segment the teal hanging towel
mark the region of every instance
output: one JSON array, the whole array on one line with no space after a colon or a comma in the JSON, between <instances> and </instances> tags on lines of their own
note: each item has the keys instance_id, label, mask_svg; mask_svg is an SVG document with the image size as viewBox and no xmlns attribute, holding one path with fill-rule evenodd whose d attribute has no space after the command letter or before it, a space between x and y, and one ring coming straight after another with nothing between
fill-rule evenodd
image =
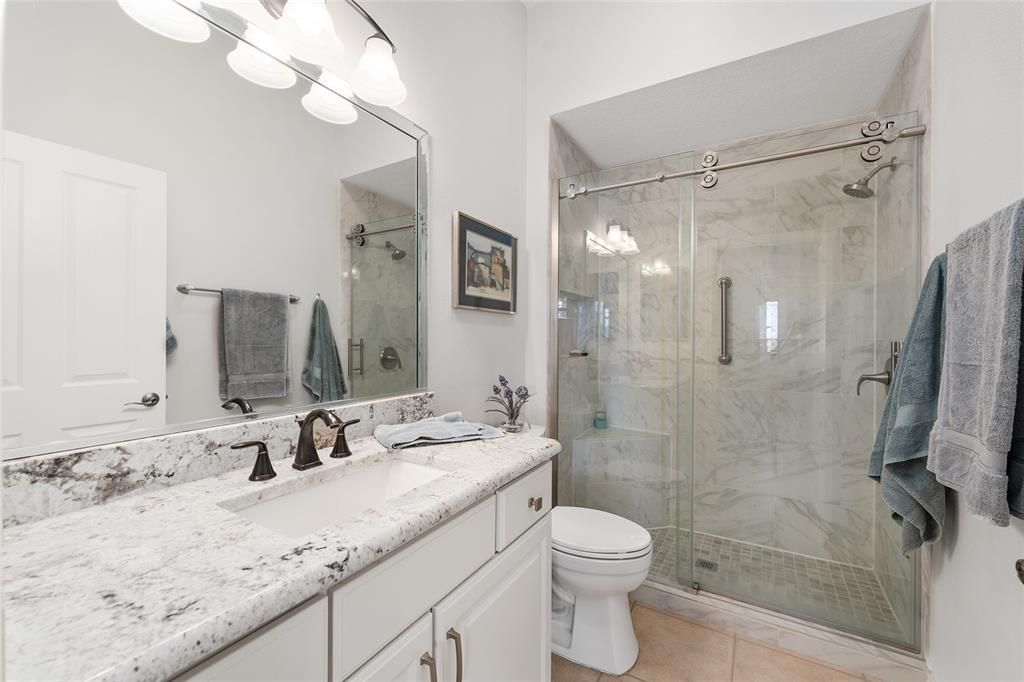
<instances>
[{"instance_id":1,"label":"teal hanging towel","mask_svg":"<svg viewBox=\"0 0 1024 682\"><path fill-rule=\"evenodd\" d=\"M326 305L318 294L313 303L312 319L309 344L302 376L302 383L319 402L328 402L343 399L346 389L344 374L330 322Z\"/></svg>"}]
</instances>

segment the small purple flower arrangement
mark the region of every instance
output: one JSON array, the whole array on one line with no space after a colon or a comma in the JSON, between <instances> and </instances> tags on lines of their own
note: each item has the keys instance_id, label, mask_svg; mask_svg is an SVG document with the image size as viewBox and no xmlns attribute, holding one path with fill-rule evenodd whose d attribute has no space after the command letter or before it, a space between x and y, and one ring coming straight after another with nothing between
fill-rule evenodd
<instances>
[{"instance_id":1,"label":"small purple flower arrangement","mask_svg":"<svg viewBox=\"0 0 1024 682\"><path fill-rule=\"evenodd\" d=\"M508 432L514 433L523 429L519 419L521 411L526 402L532 397L527 388L522 385L513 390L506 377L499 375L497 384L492 386L493 395L487 397L487 402L493 402L500 406L499 408L492 408L485 411L499 413L505 417L505 422L499 427Z\"/></svg>"}]
</instances>

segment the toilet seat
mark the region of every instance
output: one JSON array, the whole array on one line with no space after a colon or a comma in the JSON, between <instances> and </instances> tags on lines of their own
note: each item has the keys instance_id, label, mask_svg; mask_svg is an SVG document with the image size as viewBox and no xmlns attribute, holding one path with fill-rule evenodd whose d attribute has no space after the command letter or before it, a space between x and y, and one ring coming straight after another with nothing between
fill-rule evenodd
<instances>
[{"instance_id":1,"label":"toilet seat","mask_svg":"<svg viewBox=\"0 0 1024 682\"><path fill-rule=\"evenodd\" d=\"M618 561L640 558L652 552L652 540L649 532L641 526L627 519L599 510L577 507L557 506L552 511L552 547L556 552L580 558L605 561Z\"/></svg>"}]
</instances>

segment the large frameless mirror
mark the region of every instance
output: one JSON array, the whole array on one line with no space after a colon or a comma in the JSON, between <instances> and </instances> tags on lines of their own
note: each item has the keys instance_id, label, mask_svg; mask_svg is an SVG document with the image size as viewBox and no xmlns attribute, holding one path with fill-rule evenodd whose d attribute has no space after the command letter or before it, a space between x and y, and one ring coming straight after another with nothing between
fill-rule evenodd
<instances>
[{"instance_id":1,"label":"large frameless mirror","mask_svg":"<svg viewBox=\"0 0 1024 682\"><path fill-rule=\"evenodd\" d=\"M406 392L424 386L421 290L425 172L423 131L390 111L359 106L334 76L289 61L260 33L229 13L197 2L188 34L173 40L129 15L130 1L8 1L3 32L2 402L3 450L6 459L206 426L217 420L249 418L318 403Z\"/></svg>"}]
</instances>

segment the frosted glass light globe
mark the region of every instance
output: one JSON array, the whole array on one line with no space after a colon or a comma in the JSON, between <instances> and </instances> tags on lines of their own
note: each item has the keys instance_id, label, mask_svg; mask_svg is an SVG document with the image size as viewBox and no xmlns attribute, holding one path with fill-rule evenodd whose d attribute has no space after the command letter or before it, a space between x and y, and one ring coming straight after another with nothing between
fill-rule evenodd
<instances>
[{"instance_id":1,"label":"frosted glass light globe","mask_svg":"<svg viewBox=\"0 0 1024 682\"><path fill-rule=\"evenodd\" d=\"M295 58L316 65L325 65L340 56L343 50L343 45L338 36L324 0L288 0L275 26L275 33L282 46Z\"/></svg>"},{"instance_id":2,"label":"frosted glass light globe","mask_svg":"<svg viewBox=\"0 0 1024 682\"><path fill-rule=\"evenodd\" d=\"M174 0L118 0L118 4L127 15L142 26L164 37L187 43L202 43L210 37L210 27L204 19L194 14ZM200 5L199 0L184 0L184 4L193 9L199 9Z\"/></svg>"},{"instance_id":3,"label":"frosted glass light globe","mask_svg":"<svg viewBox=\"0 0 1024 682\"><path fill-rule=\"evenodd\" d=\"M276 89L286 89L292 87L297 79L295 72L277 59L285 60L289 57L274 41L271 36L255 26L250 25L246 30L244 35L247 42L239 41L236 48L226 56L228 64L234 72L246 80L261 86Z\"/></svg>"},{"instance_id":4,"label":"frosted glass light globe","mask_svg":"<svg viewBox=\"0 0 1024 682\"><path fill-rule=\"evenodd\" d=\"M324 84L312 83L309 92L301 100L303 106L307 112L319 119L332 124L345 125L353 123L358 119L358 112L355 106L344 97L353 97L353 91L347 82L330 72L324 72L319 80Z\"/></svg>"},{"instance_id":5,"label":"frosted glass light globe","mask_svg":"<svg viewBox=\"0 0 1024 682\"><path fill-rule=\"evenodd\" d=\"M399 75L398 69L393 57L393 48L387 41L378 36L371 36L366 42L365 49L359 60L352 78L352 86L357 96L369 103L381 106L394 106L404 101L407 95L407 90Z\"/></svg>"}]
</instances>

